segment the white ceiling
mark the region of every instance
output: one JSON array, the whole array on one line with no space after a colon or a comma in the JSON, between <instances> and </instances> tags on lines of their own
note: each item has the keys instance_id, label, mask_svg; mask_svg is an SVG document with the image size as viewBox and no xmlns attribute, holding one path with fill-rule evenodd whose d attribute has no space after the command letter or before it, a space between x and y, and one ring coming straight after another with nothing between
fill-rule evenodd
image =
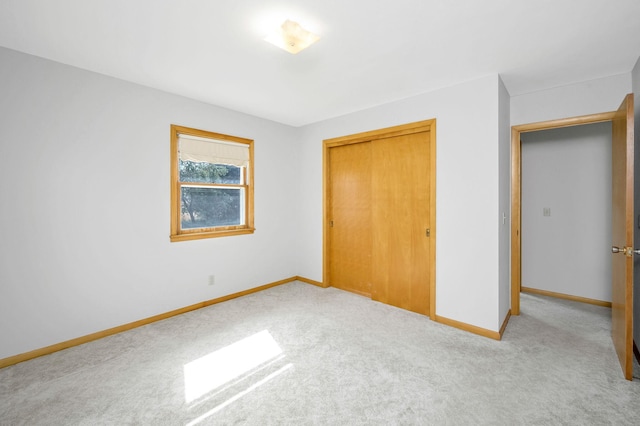
<instances>
[{"instance_id":1,"label":"white ceiling","mask_svg":"<svg viewBox=\"0 0 640 426\"><path fill-rule=\"evenodd\" d=\"M0 0L0 42L2 46L294 126L303 125L499 72L511 96L630 71L640 55L640 0L135 0ZM285 52L262 40L271 28L278 26L289 17L321 36L321 40L296 56Z\"/></svg>"}]
</instances>

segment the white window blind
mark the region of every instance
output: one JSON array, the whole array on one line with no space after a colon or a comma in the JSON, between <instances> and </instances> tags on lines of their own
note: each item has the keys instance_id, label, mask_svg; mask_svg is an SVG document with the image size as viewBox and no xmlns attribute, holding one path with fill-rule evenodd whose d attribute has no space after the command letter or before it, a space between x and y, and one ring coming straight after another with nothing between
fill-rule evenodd
<instances>
[{"instance_id":1,"label":"white window blind","mask_svg":"<svg viewBox=\"0 0 640 426\"><path fill-rule=\"evenodd\" d=\"M179 158L184 161L201 162L232 165L239 167L247 167L249 163L249 146L245 144L202 138L195 136L180 134L178 135L179 145Z\"/></svg>"}]
</instances>

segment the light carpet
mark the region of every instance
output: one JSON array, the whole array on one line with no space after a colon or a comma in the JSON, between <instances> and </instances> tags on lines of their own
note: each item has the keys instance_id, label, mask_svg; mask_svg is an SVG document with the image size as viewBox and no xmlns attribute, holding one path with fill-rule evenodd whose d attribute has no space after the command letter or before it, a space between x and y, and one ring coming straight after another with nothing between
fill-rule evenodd
<instances>
[{"instance_id":1,"label":"light carpet","mask_svg":"<svg viewBox=\"0 0 640 426\"><path fill-rule=\"evenodd\" d=\"M423 316L372 301L347 292L294 282L182 315L0 370L0 425L455 425L640 425L640 381L625 381L610 339L610 309L522 293L522 316L512 317L501 342L438 324Z\"/></svg>"}]
</instances>

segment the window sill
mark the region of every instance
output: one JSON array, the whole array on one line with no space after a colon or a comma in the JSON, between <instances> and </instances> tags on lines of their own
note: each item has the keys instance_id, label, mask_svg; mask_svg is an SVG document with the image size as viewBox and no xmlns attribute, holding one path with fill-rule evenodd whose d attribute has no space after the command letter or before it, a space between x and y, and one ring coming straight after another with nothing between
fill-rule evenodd
<instances>
[{"instance_id":1,"label":"window sill","mask_svg":"<svg viewBox=\"0 0 640 426\"><path fill-rule=\"evenodd\" d=\"M256 228L243 228L239 229L226 230L211 232L193 232L175 235L170 235L170 241L175 242L193 240L213 238L247 234L253 234Z\"/></svg>"}]
</instances>

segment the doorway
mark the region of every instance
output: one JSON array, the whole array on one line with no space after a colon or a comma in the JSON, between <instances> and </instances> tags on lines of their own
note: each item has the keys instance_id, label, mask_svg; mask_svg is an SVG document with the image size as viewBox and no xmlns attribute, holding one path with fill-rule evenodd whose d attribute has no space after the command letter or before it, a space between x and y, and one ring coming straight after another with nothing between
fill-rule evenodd
<instances>
[{"instance_id":1,"label":"doorway","mask_svg":"<svg viewBox=\"0 0 640 426\"><path fill-rule=\"evenodd\" d=\"M522 196L521 205L522 261L521 292L540 294L603 306L611 307L611 259L608 248L611 242L612 156L612 131L611 122L601 122L521 134L522 166Z\"/></svg>"},{"instance_id":2,"label":"doorway","mask_svg":"<svg viewBox=\"0 0 640 426\"><path fill-rule=\"evenodd\" d=\"M326 285L353 292L387 304L434 317L435 307L435 119L326 140L324 142L324 249L324 263L323 280Z\"/></svg>"},{"instance_id":3,"label":"doorway","mask_svg":"<svg viewBox=\"0 0 640 426\"><path fill-rule=\"evenodd\" d=\"M520 298L522 264L521 253L522 246L521 237L522 205L522 150L521 133L562 128L596 123L609 122L613 120L615 113L611 112L584 116L516 126L512 126L511 153L512 166L511 171L511 210L512 214L511 233L511 311L512 315L520 315Z\"/></svg>"},{"instance_id":4,"label":"doorway","mask_svg":"<svg viewBox=\"0 0 640 426\"><path fill-rule=\"evenodd\" d=\"M612 259L612 341L626 379L632 380L633 332L633 283L634 255L640 255L640 250L634 250L634 94L627 94L618 109L613 112L512 127L511 156L512 163L511 174L512 231L511 236L511 272L512 314L519 315L520 311L522 232L521 234L522 209L521 198L522 172L521 133L526 132L610 121L612 125L612 243L611 247Z\"/></svg>"}]
</instances>

